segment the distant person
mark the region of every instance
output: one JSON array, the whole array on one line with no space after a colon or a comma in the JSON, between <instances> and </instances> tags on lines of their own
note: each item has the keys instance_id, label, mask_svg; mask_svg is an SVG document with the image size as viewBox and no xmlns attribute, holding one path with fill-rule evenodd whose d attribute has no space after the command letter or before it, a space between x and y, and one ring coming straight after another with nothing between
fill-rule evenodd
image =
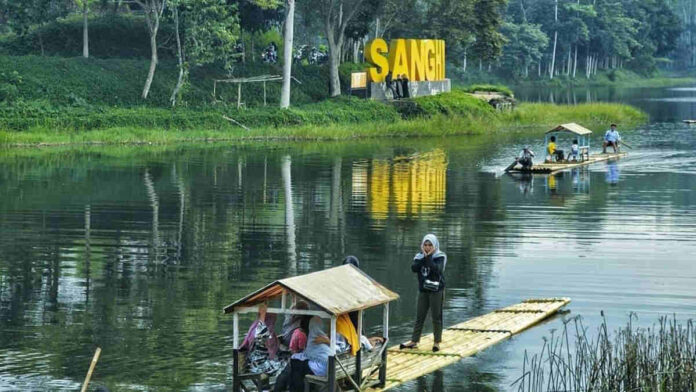
<instances>
[{"instance_id":1,"label":"distant person","mask_svg":"<svg viewBox=\"0 0 696 392\"><path fill-rule=\"evenodd\" d=\"M554 155L556 161L562 161L564 157L564 155L563 150L561 150L557 149L555 136L551 136L550 141L547 146L547 151L549 156L549 160L553 160Z\"/></svg>"},{"instance_id":2,"label":"distant person","mask_svg":"<svg viewBox=\"0 0 696 392\"><path fill-rule=\"evenodd\" d=\"M533 157L535 157L535 155L533 151L532 152L529 146L525 146L520 153L518 159L517 157L517 162L522 166L522 170L530 170L533 164Z\"/></svg>"},{"instance_id":3,"label":"distant person","mask_svg":"<svg viewBox=\"0 0 696 392\"><path fill-rule=\"evenodd\" d=\"M427 313L430 311L433 324L434 336L433 352L439 352L439 346L442 340L442 328L443 322L442 317L445 285L444 274L447 261L447 255L439 249L439 242L435 234L426 234L421 243L421 252L417 253L412 263L411 270L418 275L418 288L417 313L411 340L400 345L400 349L412 349L417 348Z\"/></svg>"},{"instance_id":4,"label":"distant person","mask_svg":"<svg viewBox=\"0 0 696 392\"><path fill-rule=\"evenodd\" d=\"M388 73L385 78L385 81L387 90L391 91L392 99L394 99L397 97L397 93L393 82L393 77L391 72L388 72Z\"/></svg>"},{"instance_id":5,"label":"distant person","mask_svg":"<svg viewBox=\"0 0 696 392\"><path fill-rule=\"evenodd\" d=\"M610 145L616 154L619 150L619 144L621 139L619 134L617 130L616 131L617 125L615 124L611 124L610 129L606 131L604 138L603 147L603 153L606 153L606 148Z\"/></svg>"},{"instance_id":6,"label":"distant person","mask_svg":"<svg viewBox=\"0 0 696 392\"><path fill-rule=\"evenodd\" d=\"M406 74L403 74L402 79L402 98L410 98L409 84L409 80Z\"/></svg>"},{"instance_id":7,"label":"distant person","mask_svg":"<svg viewBox=\"0 0 696 392\"><path fill-rule=\"evenodd\" d=\"M402 88L403 90L402 78L401 74L397 74L397 78L395 80L395 89L396 93L395 97L396 99L400 99L403 97L403 93Z\"/></svg>"},{"instance_id":8,"label":"distant person","mask_svg":"<svg viewBox=\"0 0 696 392\"><path fill-rule=\"evenodd\" d=\"M573 162L578 160L579 151L579 147L578 140L574 139L571 146L570 152L568 157L569 161L572 157Z\"/></svg>"}]
</instances>

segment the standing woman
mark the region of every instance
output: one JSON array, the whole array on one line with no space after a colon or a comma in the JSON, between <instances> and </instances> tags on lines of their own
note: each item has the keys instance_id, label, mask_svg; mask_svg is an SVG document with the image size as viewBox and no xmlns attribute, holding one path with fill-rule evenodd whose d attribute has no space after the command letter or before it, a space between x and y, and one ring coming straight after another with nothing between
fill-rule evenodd
<instances>
[{"instance_id":1,"label":"standing woman","mask_svg":"<svg viewBox=\"0 0 696 392\"><path fill-rule=\"evenodd\" d=\"M417 314L411 340L400 345L400 349L410 349L417 348L425 319L429 309L433 320L434 337L433 352L439 351L439 345L442 339L442 333L443 319L442 314L445 284L444 273L447 261L446 253L440 251L437 237L433 234L427 234L422 240L420 253L416 254L411 266L412 271L417 274L419 290L417 304Z\"/></svg>"}]
</instances>

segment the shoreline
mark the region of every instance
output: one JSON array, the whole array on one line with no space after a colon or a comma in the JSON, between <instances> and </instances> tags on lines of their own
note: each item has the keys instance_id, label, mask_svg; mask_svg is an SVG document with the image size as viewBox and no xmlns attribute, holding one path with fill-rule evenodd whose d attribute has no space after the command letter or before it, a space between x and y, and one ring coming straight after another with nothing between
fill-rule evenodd
<instances>
[{"instance_id":1,"label":"shoreline","mask_svg":"<svg viewBox=\"0 0 696 392\"><path fill-rule=\"evenodd\" d=\"M544 103L523 103L511 111L505 112L457 107L457 103L444 107L436 101L432 108L425 104L419 110L425 109L427 115L417 115L410 118L391 119L384 121L343 121L326 124L309 124L276 127L270 126L255 127L248 130L229 125L220 128L204 127L192 129L169 129L161 127L113 127L84 131L69 129L58 130L46 128L35 128L19 131L0 131L0 149L17 148L103 145L163 145L189 142L202 143L236 142L243 143L250 142L327 141L458 136L543 131L560 123L577 122L589 128L601 128L611 122L621 123L623 128L629 128L645 122L648 118L645 113L629 105L609 103L597 103L574 105L559 105Z\"/></svg>"}]
</instances>

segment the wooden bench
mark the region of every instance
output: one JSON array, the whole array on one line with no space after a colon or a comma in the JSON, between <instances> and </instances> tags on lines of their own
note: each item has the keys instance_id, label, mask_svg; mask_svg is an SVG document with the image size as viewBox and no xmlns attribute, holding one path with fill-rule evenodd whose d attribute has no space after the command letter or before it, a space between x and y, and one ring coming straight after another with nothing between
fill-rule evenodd
<instances>
[{"instance_id":1,"label":"wooden bench","mask_svg":"<svg viewBox=\"0 0 696 392\"><path fill-rule=\"evenodd\" d=\"M350 379L351 388L355 388L355 383L359 383L364 384L363 379L368 378L373 375L375 371L380 370L380 376L386 375L386 351L388 340L387 338L381 345L374 347L372 351L360 350L354 358L350 353L344 353L339 355L335 358L336 363L335 367L336 381ZM312 385L317 385L323 391L328 385L328 376L324 376L306 375L304 379L304 391L309 392ZM356 356L360 357L360 369L356 369ZM358 371L362 374L360 379L357 377ZM382 381L376 380L372 380L376 384ZM360 390L366 387L360 384Z\"/></svg>"}]
</instances>

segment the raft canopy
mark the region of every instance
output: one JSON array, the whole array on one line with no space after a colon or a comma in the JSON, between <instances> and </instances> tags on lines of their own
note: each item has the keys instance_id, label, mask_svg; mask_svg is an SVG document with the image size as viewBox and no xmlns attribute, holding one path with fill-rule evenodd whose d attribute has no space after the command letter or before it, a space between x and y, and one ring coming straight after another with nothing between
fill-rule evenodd
<instances>
[{"instance_id":1,"label":"raft canopy","mask_svg":"<svg viewBox=\"0 0 696 392\"><path fill-rule=\"evenodd\" d=\"M399 296L374 280L362 271L350 264L303 275L278 280L240 299L224 308L224 313L232 313L284 296L289 293L306 300L331 316L337 316L342 314L365 309L390 302L399 298ZM280 308L284 308L283 303Z\"/></svg>"},{"instance_id":2,"label":"raft canopy","mask_svg":"<svg viewBox=\"0 0 696 392\"><path fill-rule=\"evenodd\" d=\"M580 149L580 158L582 162L589 158L590 142L592 131L576 123L567 123L565 124L561 124L545 133L544 144L545 148L548 145L550 136L557 133L568 133L577 136L579 151Z\"/></svg>"},{"instance_id":3,"label":"raft canopy","mask_svg":"<svg viewBox=\"0 0 696 392\"><path fill-rule=\"evenodd\" d=\"M562 124L546 132L546 134L563 132L567 132L582 136L588 135L592 134L592 131L578 124L574 123L569 123L565 124Z\"/></svg>"}]
</instances>

